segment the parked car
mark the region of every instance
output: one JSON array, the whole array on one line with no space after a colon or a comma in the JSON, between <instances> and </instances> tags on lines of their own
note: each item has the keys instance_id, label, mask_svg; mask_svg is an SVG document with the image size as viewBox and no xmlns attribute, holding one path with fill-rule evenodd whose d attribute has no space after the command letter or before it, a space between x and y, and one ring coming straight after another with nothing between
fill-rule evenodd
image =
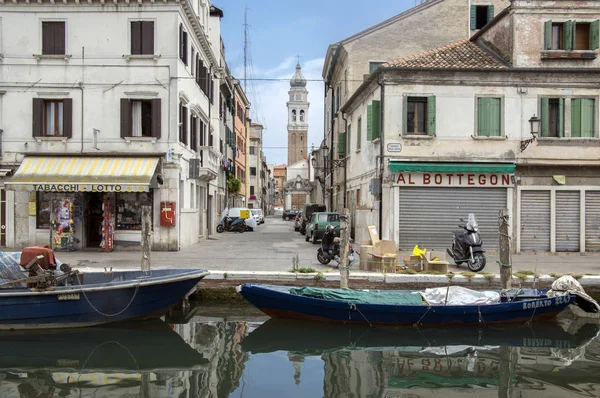
<instances>
[{"instance_id":1,"label":"parked car","mask_svg":"<svg viewBox=\"0 0 600 398\"><path fill-rule=\"evenodd\" d=\"M299 231L301 226L301 221L303 212L301 211L300 210L296 216L295 220L294 229L295 231Z\"/></svg>"},{"instance_id":2,"label":"parked car","mask_svg":"<svg viewBox=\"0 0 600 398\"><path fill-rule=\"evenodd\" d=\"M263 224L264 222L264 215L262 209L258 208L259 209L250 209L253 217L257 222L257 224Z\"/></svg>"},{"instance_id":3,"label":"parked car","mask_svg":"<svg viewBox=\"0 0 600 398\"><path fill-rule=\"evenodd\" d=\"M313 244L316 244L319 239L321 239L326 229L327 225L333 225L335 228L335 236L340 237L340 214L335 212L316 212L311 215L311 217L306 227L305 239L307 242L311 240Z\"/></svg>"},{"instance_id":4,"label":"parked car","mask_svg":"<svg viewBox=\"0 0 600 398\"><path fill-rule=\"evenodd\" d=\"M292 220L294 220L298 212L298 210L284 210L282 215L282 219L287 221Z\"/></svg>"},{"instance_id":5,"label":"parked car","mask_svg":"<svg viewBox=\"0 0 600 398\"><path fill-rule=\"evenodd\" d=\"M321 204L305 204L302 212L303 215L301 221L301 225L300 230L301 234L306 234L306 227L308 222L311 218L312 214L316 212L326 212L327 210L325 205Z\"/></svg>"}]
</instances>

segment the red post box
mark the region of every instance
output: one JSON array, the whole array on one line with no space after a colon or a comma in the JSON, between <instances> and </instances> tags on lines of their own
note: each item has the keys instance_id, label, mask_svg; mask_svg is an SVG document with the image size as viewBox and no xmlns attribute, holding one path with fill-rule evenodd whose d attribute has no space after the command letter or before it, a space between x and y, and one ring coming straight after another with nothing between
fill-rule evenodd
<instances>
[{"instance_id":1,"label":"red post box","mask_svg":"<svg viewBox=\"0 0 600 398\"><path fill-rule=\"evenodd\" d=\"M176 226L175 212L176 208L176 203L171 201L163 201L160 205L160 226Z\"/></svg>"}]
</instances>

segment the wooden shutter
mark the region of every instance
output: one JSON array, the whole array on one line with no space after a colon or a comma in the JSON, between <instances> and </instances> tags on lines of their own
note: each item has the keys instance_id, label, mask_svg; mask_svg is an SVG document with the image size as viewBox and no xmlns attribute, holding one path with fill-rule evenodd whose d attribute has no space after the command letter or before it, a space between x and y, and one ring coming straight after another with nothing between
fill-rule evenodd
<instances>
[{"instance_id":1,"label":"wooden shutter","mask_svg":"<svg viewBox=\"0 0 600 398\"><path fill-rule=\"evenodd\" d=\"M357 149L361 149L362 143L362 120L363 119L359 118L356 132L357 132Z\"/></svg>"},{"instance_id":2,"label":"wooden shutter","mask_svg":"<svg viewBox=\"0 0 600 398\"><path fill-rule=\"evenodd\" d=\"M493 20L494 16L494 5L492 4L493 5L489 5L487 9L488 14L487 17L487 23L488 23Z\"/></svg>"},{"instance_id":3,"label":"wooden shutter","mask_svg":"<svg viewBox=\"0 0 600 398\"><path fill-rule=\"evenodd\" d=\"M574 36L575 26L574 21L565 21L563 25L563 49L566 50L572 50L573 48L574 40Z\"/></svg>"},{"instance_id":4,"label":"wooden shutter","mask_svg":"<svg viewBox=\"0 0 600 398\"><path fill-rule=\"evenodd\" d=\"M430 136L435 136L436 132L436 96L429 96L427 99L427 134Z\"/></svg>"},{"instance_id":5,"label":"wooden shutter","mask_svg":"<svg viewBox=\"0 0 600 398\"><path fill-rule=\"evenodd\" d=\"M132 120L131 119L132 115L131 100L125 98L121 100L121 112L120 127L121 137L123 138L131 136Z\"/></svg>"},{"instance_id":6,"label":"wooden shutter","mask_svg":"<svg viewBox=\"0 0 600 398\"><path fill-rule=\"evenodd\" d=\"M373 107L370 103L367 107L367 141L371 141L374 139L373 136Z\"/></svg>"},{"instance_id":7,"label":"wooden shutter","mask_svg":"<svg viewBox=\"0 0 600 398\"><path fill-rule=\"evenodd\" d=\"M594 118L595 110L595 100L590 98L581 99L581 137L591 138L595 136L595 116Z\"/></svg>"},{"instance_id":8,"label":"wooden shutter","mask_svg":"<svg viewBox=\"0 0 600 398\"><path fill-rule=\"evenodd\" d=\"M132 55L142 54L142 21L132 21L130 24L131 41L130 45L132 46L130 50Z\"/></svg>"},{"instance_id":9,"label":"wooden shutter","mask_svg":"<svg viewBox=\"0 0 600 398\"><path fill-rule=\"evenodd\" d=\"M471 5L470 12L470 28L471 30L475 30L476 28L476 7L475 5Z\"/></svg>"},{"instance_id":10,"label":"wooden shutter","mask_svg":"<svg viewBox=\"0 0 600 398\"><path fill-rule=\"evenodd\" d=\"M338 154L339 158L344 158L346 155L346 150L345 152L346 146L346 138L345 133L341 132L338 132Z\"/></svg>"},{"instance_id":11,"label":"wooden shutter","mask_svg":"<svg viewBox=\"0 0 600 398\"><path fill-rule=\"evenodd\" d=\"M179 30L179 56L182 61L183 61L184 53L184 41L183 34L184 36L183 24L180 23Z\"/></svg>"},{"instance_id":12,"label":"wooden shutter","mask_svg":"<svg viewBox=\"0 0 600 398\"><path fill-rule=\"evenodd\" d=\"M159 139L161 136L161 99L151 99L152 119L152 137Z\"/></svg>"},{"instance_id":13,"label":"wooden shutter","mask_svg":"<svg viewBox=\"0 0 600 398\"><path fill-rule=\"evenodd\" d=\"M381 117L381 104L379 100L373 100L372 103L373 108L372 109L373 129L372 136L373 134L373 139L379 139L380 137L380 133L381 127L380 123Z\"/></svg>"},{"instance_id":14,"label":"wooden shutter","mask_svg":"<svg viewBox=\"0 0 600 398\"><path fill-rule=\"evenodd\" d=\"M72 138L72 120L73 108L72 99L68 98L63 99L63 136L67 138Z\"/></svg>"},{"instance_id":15,"label":"wooden shutter","mask_svg":"<svg viewBox=\"0 0 600 398\"><path fill-rule=\"evenodd\" d=\"M188 65L188 34L184 29L183 34L183 61L185 65Z\"/></svg>"},{"instance_id":16,"label":"wooden shutter","mask_svg":"<svg viewBox=\"0 0 600 398\"><path fill-rule=\"evenodd\" d=\"M490 136L497 137L501 136L501 98L489 98L489 126Z\"/></svg>"},{"instance_id":17,"label":"wooden shutter","mask_svg":"<svg viewBox=\"0 0 600 398\"><path fill-rule=\"evenodd\" d=\"M53 22L47 21L42 23L42 53L48 55L58 55L65 54L65 22Z\"/></svg>"},{"instance_id":18,"label":"wooden shutter","mask_svg":"<svg viewBox=\"0 0 600 398\"><path fill-rule=\"evenodd\" d=\"M541 125L541 129L540 133L541 137L549 137L549 97L542 97L540 101L540 111Z\"/></svg>"},{"instance_id":19,"label":"wooden shutter","mask_svg":"<svg viewBox=\"0 0 600 398\"><path fill-rule=\"evenodd\" d=\"M547 50L551 50L552 48L552 22L551 20L549 21L545 21L544 24L544 49Z\"/></svg>"},{"instance_id":20,"label":"wooden shutter","mask_svg":"<svg viewBox=\"0 0 600 398\"><path fill-rule=\"evenodd\" d=\"M32 121L32 137L42 137L44 129L43 122L44 124L44 100L40 98L33 98Z\"/></svg>"},{"instance_id":21,"label":"wooden shutter","mask_svg":"<svg viewBox=\"0 0 600 398\"><path fill-rule=\"evenodd\" d=\"M489 119L489 102L490 98L482 97L478 99L477 112L477 136L490 136Z\"/></svg>"},{"instance_id":22,"label":"wooden shutter","mask_svg":"<svg viewBox=\"0 0 600 398\"><path fill-rule=\"evenodd\" d=\"M565 100L564 98L559 98L559 120L558 133L560 137L564 137L564 124L565 126L564 120Z\"/></svg>"},{"instance_id":23,"label":"wooden shutter","mask_svg":"<svg viewBox=\"0 0 600 398\"><path fill-rule=\"evenodd\" d=\"M599 48L600 48L600 20L596 20L592 22L591 21L590 27L589 46L590 50L595 50Z\"/></svg>"},{"instance_id":24,"label":"wooden shutter","mask_svg":"<svg viewBox=\"0 0 600 398\"><path fill-rule=\"evenodd\" d=\"M149 55L153 55L155 53L154 46L154 21L141 21L141 43L140 48L141 54Z\"/></svg>"},{"instance_id":25,"label":"wooden shutter","mask_svg":"<svg viewBox=\"0 0 600 398\"><path fill-rule=\"evenodd\" d=\"M53 22L54 28L54 54L60 55L62 54L66 54L66 47L65 26L65 22Z\"/></svg>"},{"instance_id":26,"label":"wooden shutter","mask_svg":"<svg viewBox=\"0 0 600 398\"><path fill-rule=\"evenodd\" d=\"M54 54L54 30L51 22L42 22L42 54Z\"/></svg>"},{"instance_id":27,"label":"wooden shutter","mask_svg":"<svg viewBox=\"0 0 600 398\"><path fill-rule=\"evenodd\" d=\"M576 98L571 100L571 137L581 137L581 99Z\"/></svg>"}]
</instances>

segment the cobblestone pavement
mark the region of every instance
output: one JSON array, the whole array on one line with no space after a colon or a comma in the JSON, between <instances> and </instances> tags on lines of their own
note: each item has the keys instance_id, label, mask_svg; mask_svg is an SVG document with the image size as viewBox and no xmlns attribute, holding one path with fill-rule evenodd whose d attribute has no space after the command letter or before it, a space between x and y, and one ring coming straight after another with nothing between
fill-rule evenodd
<instances>
[{"instance_id":1,"label":"cobblestone pavement","mask_svg":"<svg viewBox=\"0 0 600 398\"><path fill-rule=\"evenodd\" d=\"M305 241L304 236L294 230L292 221L283 221L280 216L267 217L265 224L258 226L253 232L237 233L227 232L213 235L208 239L192 247L176 252L151 252L152 268L176 267L181 268L205 268L210 270L233 271L260 271L283 272L292 270L292 259L297 253L300 267L310 267L321 272L336 271L331 265L323 266L315 259L318 246ZM513 255L513 272L524 270L535 271L539 274L561 273L600 274L600 253L581 254L579 253L541 254L529 253ZM95 251L79 251L66 253L56 253L59 259L81 269L90 268L98 269L109 268L138 268L141 262L141 254L137 251L122 251L107 253ZM497 253L489 252L488 261L485 271L498 274ZM449 270L453 272L467 271L466 267L457 267L451 263ZM400 253L400 257L409 253Z\"/></svg>"}]
</instances>

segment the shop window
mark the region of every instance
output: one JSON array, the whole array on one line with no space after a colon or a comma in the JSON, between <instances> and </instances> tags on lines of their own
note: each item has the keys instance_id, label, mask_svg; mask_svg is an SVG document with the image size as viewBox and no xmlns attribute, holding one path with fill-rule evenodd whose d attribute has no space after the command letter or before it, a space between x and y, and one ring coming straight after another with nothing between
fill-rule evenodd
<instances>
[{"instance_id":1,"label":"shop window","mask_svg":"<svg viewBox=\"0 0 600 398\"><path fill-rule=\"evenodd\" d=\"M70 138L72 135L72 99L47 99L33 98L33 120L32 135L35 137L65 137Z\"/></svg>"},{"instance_id":2,"label":"shop window","mask_svg":"<svg viewBox=\"0 0 600 398\"><path fill-rule=\"evenodd\" d=\"M134 193L116 193L116 210L117 230L141 230L142 224L142 214L141 207L145 205L152 206L153 204L153 197L152 192L138 192ZM151 211L152 217L153 215L153 211Z\"/></svg>"},{"instance_id":3,"label":"shop window","mask_svg":"<svg viewBox=\"0 0 600 398\"><path fill-rule=\"evenodd\" d=\"M501 98L487 97L479 97L477 100L477 135L481 137L501 137L501 117L502 113L501 104Z\"/></svg>"},{"instance_id":4,"label":"shop window","mask_svg":"<svg viewBox=\"0 0 600 398\"><path fill-rule=\"evenodd\" d=\"M151 137L160 138L161 132L161 99L143 100L135 100L124 98L121 101L121 138L136 137Z\"/></svg>"},{"instance_id":5,"label":"shop window","mask_svg":"<svg viewBox=\"0 0 600 398\"><path fill-rule=\"evenodd\" d=\"M131 21L130 25L131 53L133 55L154 55L154 21Z\"/></svg>"},{"instance_id":6,"label":"shop window","mask_svg":"<svg viewBox=\"0 0 600 398\"><path fill-rule=\"evenodd\" d=\"M50 204L52 194L44 192L37 192L36 197L36 208L37 212L36 219L36 228L41 229L50 229L50 222L51 202Z\"/></svg>"}]
</instances>

